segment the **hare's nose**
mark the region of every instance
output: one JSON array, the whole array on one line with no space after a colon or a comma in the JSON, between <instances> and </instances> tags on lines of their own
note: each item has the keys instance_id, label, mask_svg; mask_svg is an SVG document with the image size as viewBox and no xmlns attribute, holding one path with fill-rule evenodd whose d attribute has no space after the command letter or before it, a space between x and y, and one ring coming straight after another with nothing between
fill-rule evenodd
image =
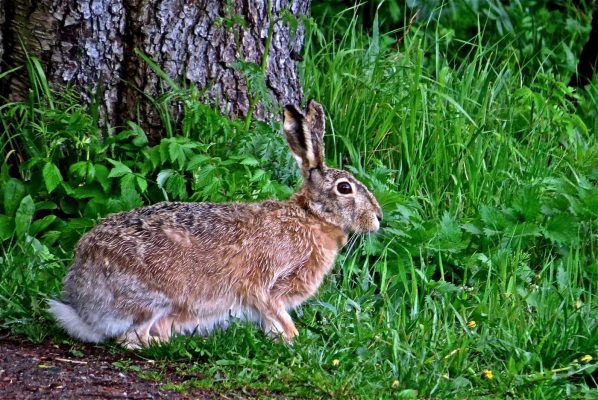
<instances>
[{"instance_id":1,"label":"hare's nose","mask_svg":"<svg viewBox=\"0 0 598 400\"><path fill-rule=\"evenodd\" d=\"M383 215L381 211L379 211L376 213L376 217L379 223L383 218Z\"/></svg>"}]
</instances>

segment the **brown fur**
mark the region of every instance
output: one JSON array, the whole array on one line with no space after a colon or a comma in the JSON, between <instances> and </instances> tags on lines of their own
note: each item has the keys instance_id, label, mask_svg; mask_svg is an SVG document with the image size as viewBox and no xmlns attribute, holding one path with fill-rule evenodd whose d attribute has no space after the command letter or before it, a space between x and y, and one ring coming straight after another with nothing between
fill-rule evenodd
<instances>
[{"instance_id":1,"label":"brown fur","mask_svg":"<svg viewBox=\"0 0 598 400\"><path fill-rule=\"evenodd\" d=\"M65 303L52 302L52 311L67 330L83 340L116 336L131 347L154 339L167 341L172 333L209 332L214 326L225 326L231 316L257 320L266 333L279 334L289 342L298 333L288 312L314 294L333 266L338 250L345 244L350 231L363 232L377 230L382 216L380 208L372 194L348 172L327 168L324 163L323 141L324 117L322 106L310 101L307 117L293 107L287 107L285 114L285 131L289 145L302 169L305 181L301 189L287 202L269 201L258 203L163 203L111 216L80 239L73 264L65 279ZM73 329L60 307L71 307L80 320ZM348 182L355 191L347 195L339 194L337 187L339 182ZM95 335L78 334L78 325L84 325L81 331L91 330Z\"/></svg>"}]
</instances>

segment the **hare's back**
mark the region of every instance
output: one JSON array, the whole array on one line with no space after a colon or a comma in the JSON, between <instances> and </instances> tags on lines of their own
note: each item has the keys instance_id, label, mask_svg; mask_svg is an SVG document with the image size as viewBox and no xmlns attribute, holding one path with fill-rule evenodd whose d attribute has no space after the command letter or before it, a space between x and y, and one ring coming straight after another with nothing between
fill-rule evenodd
<instances>
[{"instance_id":1,"label":"hare's back","mask_svg":"<svg viewBox=\"0 0 598 400\"><path fill-rule=\"evenodd\" d=\"M77 245L73 262L67 278L68 286L78 286L86 282L100 282L105 281L119 286L126 277L127 282L133 277L158 290L166 281L175 286L189 281L188 273L201 273L219 268L218 262L223 258L212 256L216 254L223 255L227 249L232 249L239 240L239 235L243 235L250 218L255 212L251 204L220 203L195 203L166 202L117 214L108 217L81 238Z\"/></svg>"},{"instance_id":2,"label":"hare's back","mask_svg":"<svg viewBox=\"0 0 598 400\"><path fill-rule=\"evenodd\" d=\"M107 218L80 239L76 249L77 255L103 253L108 253L132 260L151 253L176 250L180 247L188 247L194 242L201 241L203 249L234 240L254 216L255 212L251 204L224 203L198 203L164 202L154 205L112 215Z\"/></svg>"}]
</instances>

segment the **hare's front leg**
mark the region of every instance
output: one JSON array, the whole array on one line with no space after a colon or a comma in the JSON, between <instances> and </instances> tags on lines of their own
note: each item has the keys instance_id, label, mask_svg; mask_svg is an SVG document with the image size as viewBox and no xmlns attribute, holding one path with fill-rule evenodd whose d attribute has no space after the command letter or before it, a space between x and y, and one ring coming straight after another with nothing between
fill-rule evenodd
<instances>
[{"instance_id":1,"label":"hare's front leg","mask_svg":"<svg viewBox=\"0 0 598 400\"><path fill-rule=\"evenodd\" d=\"M151 332L156 336L163 342L168 342L171 337L173 332L178 332L179 330L177 325L175 321L175 317L171 315L167 315L158 320L153 326Z\"/></svg>"},{"instance_id":2,"label":"hare's front leg","mask_svg":"<svg viewBox=\"0 0 598 400\"><path fill-rule=\"evenodd\" d=\"M262 294L254 297L251 302L261 316L262 320L262 329L267 334L281 335L286 342L291 342L299 334L289 314L281 301L271 298L267 293L262 293Z\"/></svg>"},{"instance_id":3,"label":"hare's front leg","mask_svg":"<svg viewBox=\"0 0 598 400\"><path fill-rule=\"evenodd\" d=\"M293 340L299 333L291 317L284 307L280 307L276 313L276 318L272 318L265 321L263 328L265 333L272 334L280 334L285 341L289 343L293 341Z\"/></svg>"}]
</instances>

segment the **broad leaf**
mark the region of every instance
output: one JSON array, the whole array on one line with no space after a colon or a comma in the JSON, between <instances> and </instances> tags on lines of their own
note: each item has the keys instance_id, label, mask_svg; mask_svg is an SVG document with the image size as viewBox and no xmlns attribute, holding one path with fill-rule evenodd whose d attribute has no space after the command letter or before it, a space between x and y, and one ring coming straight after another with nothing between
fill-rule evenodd
<instances>
[{"instance_id":1,"label":"broad leaf","mask_svg":"<svg viewBox=\"0 0 598 400\"><path fill-rule=\"evenodd\" d=\"M100 184L105 193L109 193L111 185L111 181L109 177L109 172L107 167L101 164L96 164L95 167L95 177L96 179Z\"/></svg>"},{"instance_id":2,"label":"broad leaf","mask_svg":"<svg viewBox=\"0 0 598 400\"><path fill-rule=\"evenodd\" d=\"M11 238L14 232L14 219L11 217L4 215L0 215L0 241L3 241L8 239Z\"/></svg>"},{"instance_id":3,"label":"broad leaf","mask_svg":"<svg viewBox=\"0 0 598 400\"><path fill-rule=\"evenodd\" d=\"M44 166L42 172L44 180L48 193L52 193L58 186L63 180L62 176L57 166L51 162L47 162Z\"/></svg>"},{"instance_id":4,"label":"broad leaf","mask_svg":"<svg viewBox=\"0 0 598 400\"><path fill-rule=\"evenodd\" d=\"M170 169L166 169L159 172L156 180L157 184L160 189L163 189L168 178L175 173L174 171Z\"/></svg>"},{"instance_id":5,"label":"broad leaf","mask_svg":"<svg viewBox=\"0 0 598 400\"><path fill-rule=\"evenodd\" d=\"M28 195L21 200L19 207L16 212L15 221L15 230L18 238L22 238L29 230L33 216L35 212L35 207L34 202L31 196Z\"/></svg>"},{"instance_id":6,"label":"broad leaf","mask_svg":"<svg viewBox=\"0 0 598 400\"><path fill-rule=\"evenodd\" d=\"M578 232L579 226L574 216L565 214L559 214L549 219L547 224L543 231L545 237L554 242L561 244L571 244L576 242L578 238Z\"/></svg>"},{"instance_id":7,"label":"broad leaf","mask_svg":"<svg viewBox=\"0 0 598 400\"><path fill-rule=\"evenodd\" d=\"M137 185L142 193L146 192L148 186L147 181L144 177L138 176L136 176L136 179Z\"/></svg>"},{"instance_id":8,"label":"broad leaf","mask_svg":"<svg viewBox=\"0 0 598 400\"><path fill-rule=\"evenodd\" d=\"M17 209L21 201L26 193L25 185L19 180L14 178L10 178L6 183L3 188L3 201L5 214L9 216L14 216Z\"/></svg>"},{"instance_id":9,"label":"broad leaf","mask_svg":"<svg viewBox=\"0 0 598 400\"><path fill-rule=\"evenodd\" d=\"M108 178L111 178L120 177L124 175L132 173L132 170L127 166L121 162L120 161L112 160L108 159L108 161L112 163L114 165L113 169L109 172Z\"/></svg>"},{"instance_id":10,"label":"broad leaf","mask_svg":"<svg viewBox=\"0 0 598 400\"><path fill-rule=\"evenodd\" d=\"M44 230L55 221L57 217L54 215L48 215L40 219L33 221L29 230L31 235L35 235L40 232Z\"/></svg>"}]
</instances>

